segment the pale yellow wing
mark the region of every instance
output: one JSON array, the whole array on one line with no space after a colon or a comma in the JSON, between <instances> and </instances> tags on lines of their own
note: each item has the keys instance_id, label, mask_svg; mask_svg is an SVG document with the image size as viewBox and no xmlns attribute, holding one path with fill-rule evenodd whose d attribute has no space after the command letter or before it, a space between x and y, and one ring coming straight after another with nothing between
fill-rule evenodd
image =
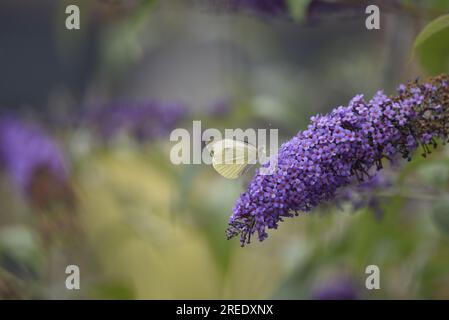
<instances>
[{"instance_id":1,"label":"pale yellow wing","mask_svg":"<svg viewBox=\"0 0 449 320\"><path fill-rule=\"evenodd\" d=\"M226 139L214 143L211 149L213 151L212 158L212 164L214 168L219 174L228 179L236 179L246 172L251 167L257 162L257 149L253 146L244 142Z\"/></svg>"}]
</instances>

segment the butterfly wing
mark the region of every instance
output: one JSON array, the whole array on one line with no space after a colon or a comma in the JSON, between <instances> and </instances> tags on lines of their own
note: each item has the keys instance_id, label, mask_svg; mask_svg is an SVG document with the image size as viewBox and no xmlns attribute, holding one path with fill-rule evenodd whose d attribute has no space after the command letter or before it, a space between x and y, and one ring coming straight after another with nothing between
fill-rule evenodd
<instances>
[{"instance_id":1,"label":"butterfly wing","mask_svg":"<svg viewBox=\"0 0 449 320\"><path fill-rule=\"evenodd\" d=\"M246 172L251 167L256 163L257 157L257 149L253 146L244 142L227 139L214 143L213 149L212 164L214 168L219 174L228 179L236 179Z\"/></svg>"}]
</instances>

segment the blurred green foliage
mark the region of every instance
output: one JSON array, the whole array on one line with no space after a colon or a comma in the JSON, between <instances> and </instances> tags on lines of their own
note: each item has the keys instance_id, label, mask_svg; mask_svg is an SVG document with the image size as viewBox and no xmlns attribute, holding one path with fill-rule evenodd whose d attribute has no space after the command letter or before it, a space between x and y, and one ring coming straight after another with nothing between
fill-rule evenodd
<instances>
[{"instance_id":1,"label":"blurred green foliage","mask_svg":"<svg viewBox=\"0 0 449 320\"><path fill-rule=\"evenodd\" d=\"M307 7L311 4L311 0L287 0L289 11L292 16L293 17L298 20L301 21L304 17L305 16Z\"/></svg>"},{"instance_id":2,"label":"blurred green foliage","mask_svg":"<svg viewBox=\"0 0 449 320\"><path fill-rule=\"evenodd\" d=\"M418 55L422 65L429 74L436 75L440 73L449 71L449 14L438 18L426 26L417 37L414 44L414 50Z\"/></svg>"},{"instance_id":3,"label":"blurred green foliage","mask_svg":"<svg viewBox=\"0 0 449 320\"><path fill-rule=\"evenodd\" d=\"M418 4L419 8L426 9L430 9L440 13L449 10L449 3L445 0L427 0L423 1L409 0L401 0L400 3L407 7L414 7Z\"/></svg>"}]
</instances>

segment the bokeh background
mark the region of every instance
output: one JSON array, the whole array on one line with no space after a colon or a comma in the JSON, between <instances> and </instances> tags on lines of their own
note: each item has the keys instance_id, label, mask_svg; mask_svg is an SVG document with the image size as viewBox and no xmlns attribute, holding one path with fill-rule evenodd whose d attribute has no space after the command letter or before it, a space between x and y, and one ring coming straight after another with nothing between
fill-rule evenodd
<instances>
[{"instance_id":1,"label":"bokeh background","mask_svg":"<svg viewBox=\"0 0 449 320\"><path fill-rule=\"evenodd\" d=\"M449 299L449 149L442 147L425 160L418 155L411 162L385 169L376 179L376 188L355 187L344 191L340 199L293 219L288 219L264 241L241 248L237 239L226 240L225 231L233 206L252 175L227 181L206 165L173 165L170 161L170 132L175 128L191 129L193 120L201 120L204 128L279 128L281 143L306 127L310 117L346 103L359 92L370 98L379 88L392 95L399 83L449 71L449 20L442 18L425 30L427 25L449 11L449 0L332 1L328 0L84 0L1 0L0 7L0 299L284 299ZM72 291L65 289L65 268L72 263L81 267L81 289ZM381 8L381 30L365 29L365 6L375 3ZM76 3L81 9L81 30L65 29L65 7ZM374 264L381 270L381 290L365 289L365 267Z\"/></svg>"}]
</instances>

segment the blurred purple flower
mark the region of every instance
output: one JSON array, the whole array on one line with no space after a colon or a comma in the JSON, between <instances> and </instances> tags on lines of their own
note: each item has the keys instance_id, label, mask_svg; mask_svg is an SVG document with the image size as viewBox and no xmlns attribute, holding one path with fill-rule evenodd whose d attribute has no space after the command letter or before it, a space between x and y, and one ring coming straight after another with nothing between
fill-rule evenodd
<instances>
[{"instance_id":1,"label":"blurred purple flower","mask_svg":"<svg viewBox=\"0 0 449 320\"><path fill-rule=\"evenodd\" d=\"M39 170L44 169L51 173L57 180L64 181L67 179L67 167L62 152L53 140L40 129L34 125L22 122L12 117L0 118L0 163L3 168L11 177L13 181L20 190L25 193L29 191L34 176Z\"/></svg>"},{"instance_id":2,"label":"blurred purple flower","mask_svg":"<svg viewBox=\"0 0 449 320\"><path fill-rule=\"evenodd\" d=\"M185 105L178 103L152 102L144 103L119 103L107 106L95 111L88 116L88 124L96 129L104 139L110 139L114 137L124 131L129 133L135 138L140 141L153 140L167 134L177 126L188 114L188 110Z\"/></svg>"},{"instance_id":3,"label":"blurred purple flower","mask_svg":"<svg viewBox=\"0 0 449 320\"><path fill-rule=\"evenodd\" d=\"M337 19L341 20L346 19L360 19L360 12L364 12L364 11L368 4L367 4L362 1L357 2L357 1L348 2L340 1L342 2L334 1L312 0L309 4L306 12L308 21L313 23L316 22L333 19ZM387 0L392 1L394 0Z\"/></svg>"},{"instance_id":4,"label":"blurred purple flower","mask_svg":"<svg viewBox=\"0 0 449 320\"><path fill-rule=\"evenodd\" d=\"M208 114L212 117L218 117L216 118L224 117L228 116L230 113L232 108L231 107L231 103L229 99L227 98L220 98L215 101L206 109Z\"/></svg>"},{"instance_id":5,"label":"blurred purple flower","mask_svg":"<svg viewBox=\"0 0 449 320\"><path fill-rule=\"evenodd\" d=\"M251 11L255 13L266 15L271 15L284 14L288 12L288 5L287 0L213 0L208 2L208 4L216 8L231 11L237 11L241 10L245 11Z\"/></svg>"},{"instance_id":6,"label":"blurred purple flower","mask_svg":"<svg viewBox=\"0 0 449 320\"><path fill-rule=\"evenodd\" d=\"M321 284L315 288L312 292L311 298L315 300L354 300L358 299L358 294L355 285L349 278L342 278L334 279L328 282Z\"/></svg>"},{"instance_id":7,"label":"blurred purple flower","mask_svg":"<svg viewBox=\"0 0 449 320\"><path fill-rule=\"evenodd\" d=\"M393 185L393 180L390 176L388 177L380 173L378 173L369 179L349 188L336 196L335 200L337 203L342 202L350 202L354 211L364 207L371 209L377 219L379 220L383 217L384 211L381 205L382 202L376 192L387 189Z\"/></svg>"},{"instance_id":8,"label":"blurred purple flower","mask_svg":"<svg viewBox=\"0 0 449 320\"><path fill-rule=\"evenodd\" d=\"M446 141L449 135L448 129L449 111L449 88L447 84L448 76L440 76L430 80L427 86L417 82L409 83L404 90L397 95L389 98L380 91L367 103L361 95L355 96L346 107L338 107L328 114L312 117L311 122L306 131L301 131L289 141L282 145L277 156L278 163L273 175L262 175L258 169L247 190L239 198L230 217L227 233L228 238L239 235L242 246L250 242L251 235L257 232L259 241L263 241L268 236L267 229L276 229L285 217L293 217L303 211L308 211L322 203L334 199L339 188L349 185L355 178L360 181L370 178L372 169L381 170L383 159L394 159L400 156L410 160L418 145L422 146L424 156L431 152L430 147L436 147L436 139L440 138ZM267 163L263 166L268 167L271 163Z\"/></svg>"}]
</instances>

